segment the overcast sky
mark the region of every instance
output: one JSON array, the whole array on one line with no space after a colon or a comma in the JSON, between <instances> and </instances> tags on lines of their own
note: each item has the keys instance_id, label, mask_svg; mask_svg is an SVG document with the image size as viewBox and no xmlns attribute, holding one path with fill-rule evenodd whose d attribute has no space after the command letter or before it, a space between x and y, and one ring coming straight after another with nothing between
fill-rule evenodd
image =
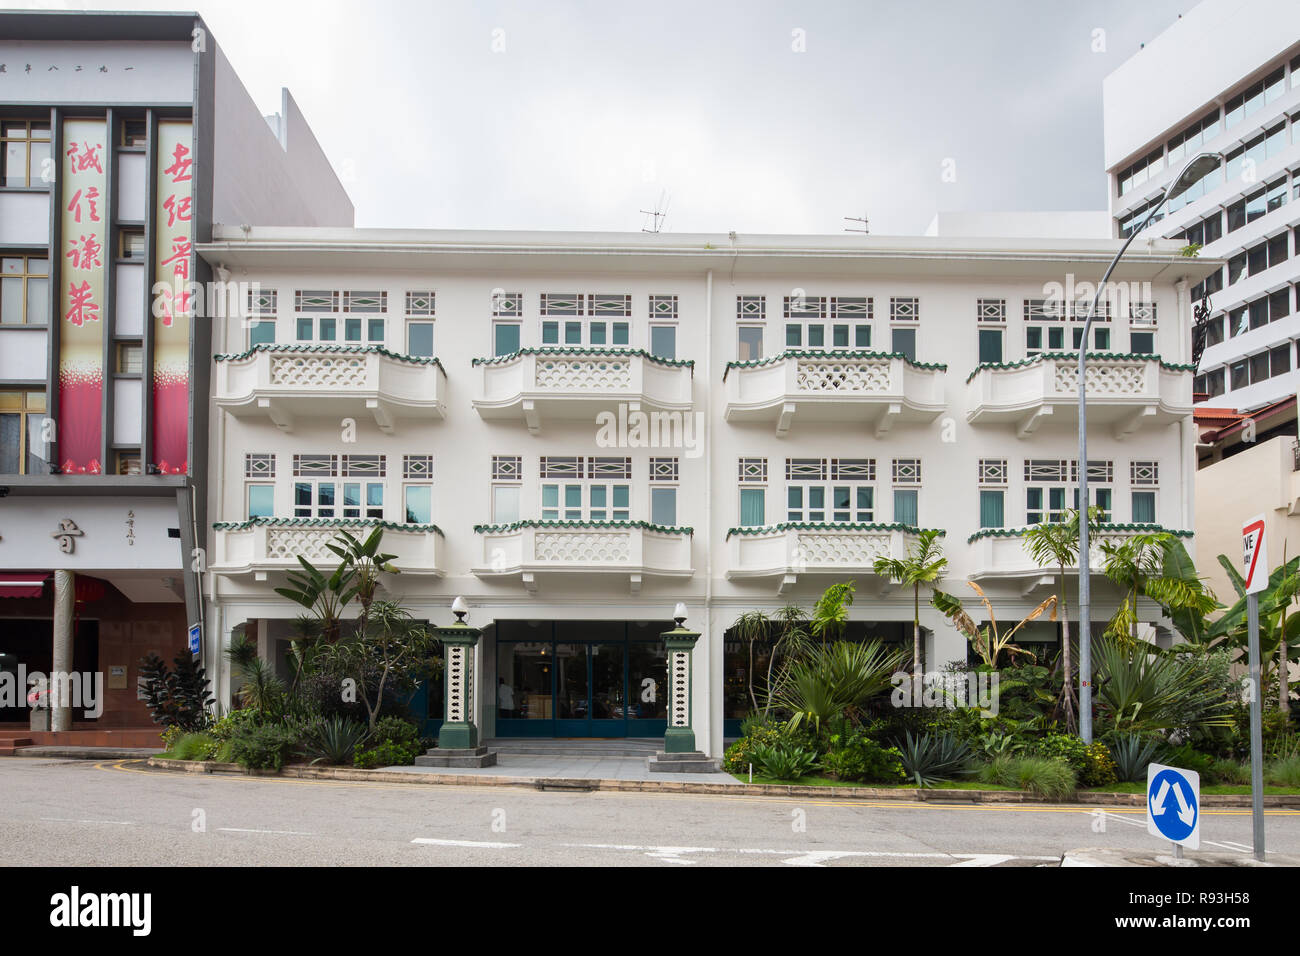
<instances>
[{"instance_id":1,"label":"overcast sky","mask_svg":"<svg viewBox=\"0 0 1300 956\"><path fill-rule=\"evenodd\" d=\"M639 230L650 223L640 212L667 198L666 231L841 232L845 217L868 215L874 234L920 233L936 211L1102 209L1107 203L1102 153L1101 80L1194 4L1196 0L861 0L857 2L718 2L687 0L561 2L469 0L314 0L207 0L197 7L263 112L278 110L280 86L289 86L353 197L358 226ZM183 10L175 0L9 3L20 7Z\"/></svg>"}]
</instances>

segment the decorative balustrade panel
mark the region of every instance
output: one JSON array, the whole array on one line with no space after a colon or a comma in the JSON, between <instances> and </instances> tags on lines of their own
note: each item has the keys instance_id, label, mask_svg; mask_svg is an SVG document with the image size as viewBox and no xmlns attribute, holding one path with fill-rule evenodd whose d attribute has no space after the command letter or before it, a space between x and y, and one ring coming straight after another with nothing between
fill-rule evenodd
<instances>
[{"instance_id":1,"label":"decorative balustrade panel","mask_svg":"<svg viewBox=\"0 0 1300 956\"><path fill-rule=\"evenodd\" d=\"M837 360L830 358L826 359L798 359L796 370L796 389L801 392L887 393L890 388L890 362L886 360L881 361L859 360Z\"/></svg>"},{"instance_id":2,"label":"decorative balustrade panel","mask_svg":"<svg viewBox=\"0 0 1300 956\"><path fill-rule=\"evenodd\" d=\"M798 535L798 545L791 563L796 566L825 566L870 567L877 557L890 555L890 536L886 534L836 533L808 533Z\"/></svg>"},{"instance_id":3,"label":"decorative balustrade panel","mask_svg":"<svg viewBox=\"0 0 1300 956\"><path fill-rule=\"evenodd\" d=\"M326 561L337 562L337 557L326 548L338 532L331 528L272 527L267 529L267 559L271 561L285 560L296 563L296 558L300 555L311 562Z\"/></svg>"},{"instance_id":4,"label":"decorative balustrade panel","mask_svg":"<svg viewBox=\"0 0 1300 956\"><path fill-rule=\"evenodd\" d=\"M626 563L630 560L631 548L631 536L626 532L598 531L538 531L535 535L535 560L562 563Z\"/></svg>"},{"instance_id":5,"label":"decorative balustrade panel","mask_svg":"<svg viewBox=\"0 0 1300 956\"><path fill-rule=\"evenodd\" d=\"M1123 364L1117 363L1087 364L1085 371L1085 380L1089 394L1140 395L1146 391L1146 363ZM1078 393L1078 367L1073 361L1058 361L1055 368L1054 387L1058 393Z\"/></svg>"},{"instance_id":6,"label":"decorative balustrade panel","mask_svg":"<svg viewBox=\"0 0 1300 956\"><path fill-rule=\"evenodd\" d=\"M631 361L625 358L539 357L536 361L536 387L541 388L599 390L613 390L626 389L631 386Z\"/></svg>"},{"instance_id":7,"label":"decorative balustrade panel","mask_svg":"<svg viewBox=\"0 0 1300 956\"><path fill-rule=\"evenodd\" d=\"M348 355L337 356L323 355L294 355L290 356L272 356L270 366L270 379L272 385L308 388L359 388L367 385L367 364L364 356Z\"/></svg>"}]
</instances>

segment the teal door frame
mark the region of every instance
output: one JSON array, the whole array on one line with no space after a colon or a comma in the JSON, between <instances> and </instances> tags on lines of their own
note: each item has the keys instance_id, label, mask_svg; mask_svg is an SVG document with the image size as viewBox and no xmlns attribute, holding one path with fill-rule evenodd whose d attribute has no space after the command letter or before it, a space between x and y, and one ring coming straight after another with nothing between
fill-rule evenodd
<instances>
[{"instance_id":1,"label":"teal door frame","mask_svg":"<svg viewBox=\"0 0 1300 956\"><path fill-rule=\"evenodd\" d=\"M583 648L586 674L586 715L581 718L559 718L559 668L552 666L551 671L551 718L533 719L496 717L496 737L573 737L616 738L632 736L656 737L662 735L666 728L666 718L643 719L631 716L636 706L631 698L631 650L633 646L655 642L631 639L626 622L600 622L619 626L623 633L619 634L611 627L611 635L591 638L559 638L556 633L556 622L550 621L549 636L544 640L501 638L499 630L496 646L513 643L541 643L550 645L553 661L556 645L576 645ZM622 718L596 718L593 714L594 708L595 648L600 645L619 646L622 650ZM497 654L493 652L488 685L495 708L499 681ZM662 693L667 695L666 673Z\"/></svg>"}]
</instances>

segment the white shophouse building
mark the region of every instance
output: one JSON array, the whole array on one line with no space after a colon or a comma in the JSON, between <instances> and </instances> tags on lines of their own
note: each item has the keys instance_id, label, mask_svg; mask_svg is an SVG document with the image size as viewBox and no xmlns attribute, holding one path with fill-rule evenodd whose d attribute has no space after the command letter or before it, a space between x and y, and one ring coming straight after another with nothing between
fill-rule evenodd
<instances>
[{"instance_id":1,"label":"white shophouse building","mask_svg":"<svg viewBox=\"0 0 1300 956\"><path fill-rule=\"evenodd\" d=\"M950 590L973 597L963 582L974 579L994 597L999 619L1017 619L1052 591L1052 575L1027 559L1017 531L1071 506L1077 444L1074 358L1056 357L1077 342L1079 304L1049 307L1050 293L1099 276L1119 244L1111 241L428 231L219 227L200 253L213 268L261 285L258 322L230 318L214 333L207 627L225 642L241 624L277 659L300 609L273 592L300 555L326 563L325 545L339 525L381 521L401 572L383 583L420 618L447 625L453 598L463 595L485 636L478 646L476 718L486 739L526 735L651 737L664 731L664 632L679 600L702 637L695 651L692 720L700 747L716 757L746 711L746 652L726 632L740 612L811 603L831 582L857 581L848 637L910 641L913 596L870 572L876 555L903 555L918 528L944 529ZM1189 293L1218 263L1179 256L1177 241L1134 248L1115 277L1141 293L1098 323L1090 372L1091 490L1116 524L1191 528L1193 451ZM967 658L965 641L923 601L927 667ZM1097 576L1093 615L1104 622L1118 598ZM209 662L229 694L229 675L213 649ZM1029 640L1054 644L1054 627L1043 624Z\"/></svg>"},{"instance_id":2,"label":"white shophouse building","mask_svg":"<svg viewBox=\"0 0 1300 956\"><path fill-rule=\"evenodd\" d=\"M1300 233L1300 26L1300 5L1291 0L1208 0L1193 8L1106 78L1104 85L1105 163L1110 185L1110 208L1117 235L1125 236L1141 222L1162 191L1190 158L1205 150L1222 153L1225 163L1168 206L1148 234L1202 245L1201 254L1226 260L1192 295L1196 300L1207 294L1212 311L1195 387L1203 405L1254 410L1295 394L1300 384Z\"/></svg>"}]
</instances>

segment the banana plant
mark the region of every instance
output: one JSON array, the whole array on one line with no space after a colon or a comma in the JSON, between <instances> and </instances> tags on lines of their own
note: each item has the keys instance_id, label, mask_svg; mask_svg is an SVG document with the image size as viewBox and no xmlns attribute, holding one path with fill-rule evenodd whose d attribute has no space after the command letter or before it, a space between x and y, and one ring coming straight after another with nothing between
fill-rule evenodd
<instances>
[{"instance_id":1,"label":"banana plant","mask_svg":"<svg viewBox=\"0 0 1300 956\"><path fill-rule=\"evenodd\" d=\"M361 608L358 625L359 631L364 632L368 624L372 607L377 595L380 572L396 574L400 572L393 562L397 555L380 552L383 533L383 527L375 527L364 543L345 530L340 530L336 538L337 544L331 542L325 546L354 572L355 587L353 593Z\"/></svg>"},{"instance_id":2,"label":"banana plant","mask_svg":"<svg viewBox=\"0 0 1300 956\"><path fill-rule=\"evenodd\" d=\"M275 592L305 608L318 620L322 639L327 644L336 643L340 636L343 611L357 593L356 570L345 560L331 573L327 575L314 566L302 556L297 555L302 571L288 573L289 587L275 587Z\"/></svg>"},{"instance_id":3,"label":"banana plant","mask_svg":"<svg viewBox=\"0 0 1300 956\"><path fill-rule=\"evenodd\" d=\"M989 625L980 629L966 612L960 599L953 595L936 589L932 597L932 605L949 619L961 634L966 637L985 666L996 669L1000 657L1005 653L1012 663L1018 654L1033 660L1037 660L1032 653L1015 644L1012 640L1017 632L1028 623L1037 619L1046 613L1051 621L1055 621L1058 597L1052 594L1007 632L1003 633L998 624L991 603L981 588L974 581L967 581L968 586L976 592L984 606L989 619Z\"/></svg>"},{"instance_id":4,"label":"banana plant","mask_svg":"<svg viewBox=\"0 0 1300 956\"><path fill-rule=\"evenodd\" d=\"M1267 680L1276 670L1279 676L1279 705L1289 710L1288 662L1300 653L1300 614L1289 614L1290 607L1300 593L1300 556L1287 560L1284 555L1283 564L1271 571L1266 589L1258 593L1258 610L1260 626L1261 677ZM1221 640L1244 656L1247 645L1247 602L1244 581L1236 567L1226 555L1219 555L1218 559L1238 596L1237 600L1208 630L1206 643Z\"/></svg>"}]
</instances>

